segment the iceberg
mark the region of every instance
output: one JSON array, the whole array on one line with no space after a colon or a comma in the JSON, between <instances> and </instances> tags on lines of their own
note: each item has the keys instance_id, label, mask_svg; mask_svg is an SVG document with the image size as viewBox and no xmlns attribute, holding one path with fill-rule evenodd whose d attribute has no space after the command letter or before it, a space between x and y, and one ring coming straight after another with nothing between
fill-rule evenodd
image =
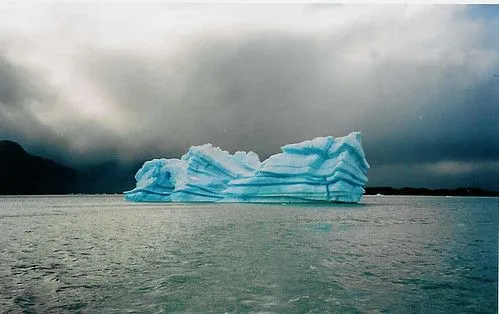
<instances>
[{"instance_id":1,"label":"iceberg","mask_svg":"<svg viewBox=\"0 0 499 314\"><path fill-rule=\"evenodd\" d=\"M210 144L192 147L179 159L156 159L145 162L135 176L137 184L133 190L125 192L125 199L129 201L146 202L249 202L282 203L325 202L357 203L365 192L363 188L367 182L368 163L361 145L361 132L353 132L346 136L335 138L329 136L283 146L282 153L276 154L261 162L255 152L238 152L232 154Z\"/></svg>"}]
</instances>

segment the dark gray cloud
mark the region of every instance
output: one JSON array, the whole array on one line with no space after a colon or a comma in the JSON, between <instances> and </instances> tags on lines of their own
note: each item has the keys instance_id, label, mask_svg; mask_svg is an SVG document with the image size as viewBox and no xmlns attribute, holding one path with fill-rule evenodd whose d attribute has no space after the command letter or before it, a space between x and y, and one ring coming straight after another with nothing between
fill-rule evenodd
<instances>
[{"instance_id":1,"label":"dark gray cloud","mask_svg":"<svg viewBox=\"0 0 499 314\"><path fill-rule=\"evenodd\" d=\"M341 136L355 130L362 130L365 150L373 168L370 177L373 185L448 187L467 185L498 188L496 167L499 163L499 129L497 125L499 84L492 74L499 72L499 52L487 42L494 19L469 18L463 6L428 7L298 6L249 6L248 11L230 6L169 6L152 9L128 5L97 8L91 5L50 7L38 15L37 24L49 25L40 39L24 38L21 33L37 33L28 26L11 21L0 25L5 30L0 59L0 135L19 139L35 150L49 154L73 165L116 158L135 159L164 156L178 157L190 146L210 142L230 151L254 150L263 158L277 152L284 144L326 135ZM131 21L144 23L131 29Z\"/></svg>"},{"instance_id":2,"label":"dark gray cloud","mask_svg":"<svg viewBox=\"0 0 499 314\"><path fill-rule=\"evenodd\" d=\"M85 119L68 119L68 123L56 129L42 120L39 115L55 110L62 101L44 82L44 78L36 73L30 72L27 68L14 64L0 52L0 134L4 137L29 145L30 151L51 158L55 158L67 163L78 162L79 156L71 149L73 141L90 142L93 148L84 159L85 162L100 160L114 159L118 157L119 147L126 145L124 141L101 126ZM66 132L71 133L71 137L67 136Z\"/></svg>"},{"instance_id":3,"label":"dark gray cloud","mask_svg":"<svg viewBox=\"0 0 499 314\"><path fill-rule=\"evenodd\" d=\"M34 103L39 99L47 97L43 93L43 86L36 86L36 81L32 74L27 72L25 68L17 66L11 63L0 53L0 133L9 138L22 142L34 142L49 145L53 145L56 151L67 145L66 141L51 130L41 124L29 109L30 104Z\"/></svg>"}]
</instances>

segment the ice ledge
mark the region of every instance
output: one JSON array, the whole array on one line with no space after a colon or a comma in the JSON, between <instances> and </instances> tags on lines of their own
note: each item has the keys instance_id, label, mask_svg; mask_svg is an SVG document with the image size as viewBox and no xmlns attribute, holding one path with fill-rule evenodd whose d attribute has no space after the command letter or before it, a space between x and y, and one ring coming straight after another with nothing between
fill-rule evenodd
<instances>
[{"instance_id":1,"label":"ice ledge","mask_svg":"<svg viewBox=\"0 0 499 314\"><path fill-rule=\"evenodd\" d=\"M276 154L261 162L255 152L237 152L233 155L210 144L191 147L188 152L179 159L156 159L146 162L135 176L137 183L136 189L125 192L125 199L130 201L145 202L238 202L283 203L325 202L357 203L363 194L367 178L368 163L361 145L361 132L353 132L346 136L337 138L329 137L319 137L299 143L282 146L282 153Z\"/></svg>"}]
</instances>

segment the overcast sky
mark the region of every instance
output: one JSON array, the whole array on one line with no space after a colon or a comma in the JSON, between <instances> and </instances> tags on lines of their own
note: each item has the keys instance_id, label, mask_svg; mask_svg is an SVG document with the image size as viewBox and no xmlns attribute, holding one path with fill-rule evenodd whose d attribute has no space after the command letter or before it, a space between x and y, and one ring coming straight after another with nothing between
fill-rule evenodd
<instances>
[{"instance_id":1,"label":"overcast sky","mask_svg":"<svg viewBox=\"0 0 499 314\"><path fill-rule=\"evenodd\" d=\"M499 6L438 5L434 6L401 5L211 4L30 3L1 2L0 7L0 138L18 141L29 151L75 167L110 159L133 160L156 157L179 157L191 146L210 142L228 151L253 150L263 159L279 151L282 145L322 136L342 136L357 130L362 132L364 149L372 168L368 175L371 186L400 186L453 187L470 185L499 190L499 76L499 15Z\"/></svg>"}]
</instances>

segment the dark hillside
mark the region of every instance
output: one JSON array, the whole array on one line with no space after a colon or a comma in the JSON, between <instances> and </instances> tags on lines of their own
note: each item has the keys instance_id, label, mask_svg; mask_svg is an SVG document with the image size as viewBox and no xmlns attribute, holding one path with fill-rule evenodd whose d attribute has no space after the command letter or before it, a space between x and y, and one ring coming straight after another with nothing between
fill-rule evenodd
<instances>
[{"instance_id":1,"label":"dark hillside","mask_svg":"<svg viewBox=\"0 0 499 314\"><path fill-rule=\"evenodd\" d=\"M77 170L59 164L51 160L32 155L28 153L18 144L14 142L3 139L0 143L0 194L6 195L13 194L60 194L75 193L80 176Z\"/></svg>"}]
</instances>

